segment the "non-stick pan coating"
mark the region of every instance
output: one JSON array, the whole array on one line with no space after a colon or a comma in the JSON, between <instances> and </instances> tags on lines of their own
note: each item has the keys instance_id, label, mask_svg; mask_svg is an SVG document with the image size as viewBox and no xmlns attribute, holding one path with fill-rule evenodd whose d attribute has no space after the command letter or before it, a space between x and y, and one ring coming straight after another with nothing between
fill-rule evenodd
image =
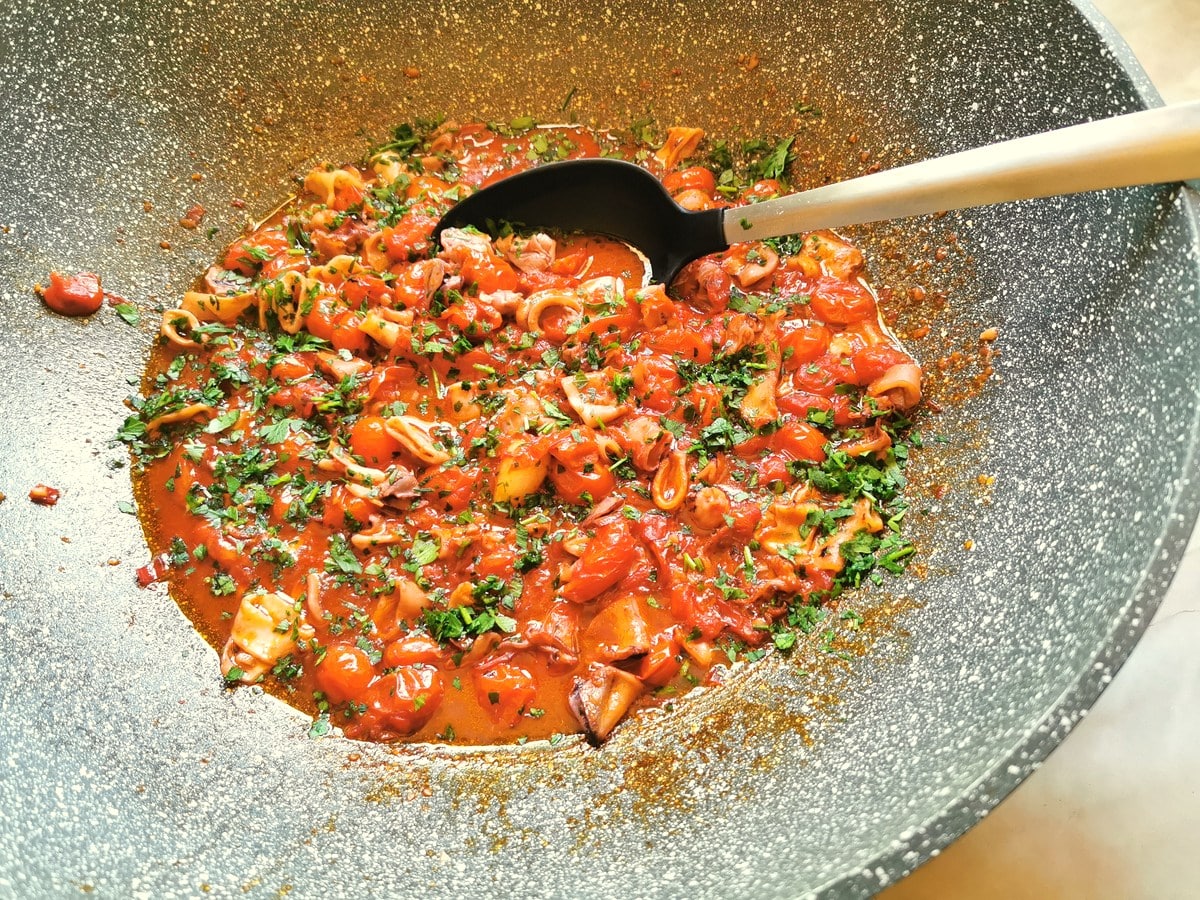
<instances>
[{"instance_id":1,"label":"non-stick pan coating","mask_svg":"<svg viewBox=\"0 0 1200 900\"><path fill-rule=\"evenodd\" d=\"M236 233L246 212L265 212L287 194L287 177L317 159L354 159L393 122L438 115L505 120L519 114L619 125L647 115L734 136L783 131L802 100L824 115L801 115L799 182L810 184L1156 103L1134 62L1094 13L1064 2L612 3L479 2L380 4L145 2L48 3L14 0L0 10L0 374L4 392L0 525L0 894L29 897L93 890L101 896L491 896L793 896L808 890L862 896L909 871L994 806L1067 734L1127 654L1163 592L1196 516L1200 318L1196 197L1173 187L1144 188L1000 207L859 232L879 283L904 296L917 285L937 300L904 311L932 328L911 346L928 367L991 324L1000 328L998 372L977 394L921 421L929 449L917 467L913 521L923 572L860 602L874 624L870 652L844 663L808 645L789 662L773 659L672 714L629 724L601 751L575 746L438 752L310 739L301 716L270 696L222 688L214 655L162 589L138 590L132 572L147 556L137 520L116 508L131 497L124 450L109 444L154 336L155 316ZM143 325L131 329L108 309L87 323L47 314L30 290L51 269L91 269L143 309ZM24 495L39 480L63 489L58 507L34 507ZM196 201L210 210L198 231L182 231L175 221ZM967 371L939 379L945 397L971 382Z\"/></svg>"}]
</instances>

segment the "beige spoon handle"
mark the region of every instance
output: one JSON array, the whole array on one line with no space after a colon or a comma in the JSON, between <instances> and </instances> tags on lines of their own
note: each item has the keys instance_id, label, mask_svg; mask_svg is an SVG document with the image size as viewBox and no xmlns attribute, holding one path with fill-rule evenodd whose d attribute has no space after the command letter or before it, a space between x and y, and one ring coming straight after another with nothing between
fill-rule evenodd
<instances>
[{"instance_id":1,"label":"beige spoon handle","mask_svg":"<svg viewBox=\"0 0 1200 900\"><path fill-rule=\"evenodd\" d=\"M723 224L725 239L731 243L1017 200L1095 190L1200 178L1200 103L1196 101L1124 115L990 145L857 178L778 199L728 210Z\"/></svg>"}]
</instances>

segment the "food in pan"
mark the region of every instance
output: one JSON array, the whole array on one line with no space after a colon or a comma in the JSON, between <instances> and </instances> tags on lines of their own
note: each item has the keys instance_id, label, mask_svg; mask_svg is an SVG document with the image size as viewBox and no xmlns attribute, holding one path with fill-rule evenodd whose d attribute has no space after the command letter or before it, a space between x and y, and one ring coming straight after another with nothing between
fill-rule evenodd
<instances>
[{"instance_id":1,"label":"food in pan","mask_svg":"<svg viewBox=\"0 0 1200 900\"><path fill-rule=\"evenodd\" d=\"M541 162L605 153L639 160L690 209L744 203L779 193L790 142L763 146L738 166L722 143L709 148L714 167L693 164L703 133L674 127L656 150L625 134L537 126L527 119L504 127L446 122L430 130L402 126L363 168L322 166L306 174L301 197L239 239L162 320L162 338L121 436L134 449L143 520L182 605L219 651L229 684L261 682L315 717L317 733L336 727L355 739L495 743L580 731L602 741L632 709L659 704L720 677L724 663L791 648L841 590L900 567L913 548L900 536L907 414L921 399L921 368L882 325L860 251L830 231L741 246L692 262L672 285L645 284L642 261L630 248L599 236L530 233L500 222L492 234L451 229L430 240L441 213L476 187Z\"/></svg>"}]
</instances>

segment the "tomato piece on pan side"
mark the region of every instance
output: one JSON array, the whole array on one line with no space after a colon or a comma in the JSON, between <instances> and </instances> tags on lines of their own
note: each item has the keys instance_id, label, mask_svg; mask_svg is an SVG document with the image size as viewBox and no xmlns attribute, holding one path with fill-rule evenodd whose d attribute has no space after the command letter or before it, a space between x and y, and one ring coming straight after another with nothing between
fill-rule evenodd
<instances>
[{"instance_id":1,"label":"tomato piece on pan side","mask_svg":"<svg viewBox=\"0 0 1200 900\"><path fill-rule=\"evenodd\" d=\"M49 285L45 287L39 286L38 292L46 306L59 314L67 316L84 316L93 314L102 306L104 295L98 275L88 272L73 274L66 274L51 272L49 276Z\"/></svg>"}]
</instances>

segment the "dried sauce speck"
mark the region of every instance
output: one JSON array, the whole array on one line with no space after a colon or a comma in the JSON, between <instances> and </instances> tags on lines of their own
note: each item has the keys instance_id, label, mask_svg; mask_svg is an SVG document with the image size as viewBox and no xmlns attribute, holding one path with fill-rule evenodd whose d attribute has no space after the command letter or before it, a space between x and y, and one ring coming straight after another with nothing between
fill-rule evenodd
<instances>
[{"instance_id":1,"label":"dried sauce speck","mask_svg":"<svg viewBox=\"0 0 1200 900\"><path fill-rule=\"evenodd\" d=\"M206 210L202 205L194 204L186 210L184 214L179 220L179 226L193 231L200 223L206 214Z\"/></svg>"}]
</instances>

